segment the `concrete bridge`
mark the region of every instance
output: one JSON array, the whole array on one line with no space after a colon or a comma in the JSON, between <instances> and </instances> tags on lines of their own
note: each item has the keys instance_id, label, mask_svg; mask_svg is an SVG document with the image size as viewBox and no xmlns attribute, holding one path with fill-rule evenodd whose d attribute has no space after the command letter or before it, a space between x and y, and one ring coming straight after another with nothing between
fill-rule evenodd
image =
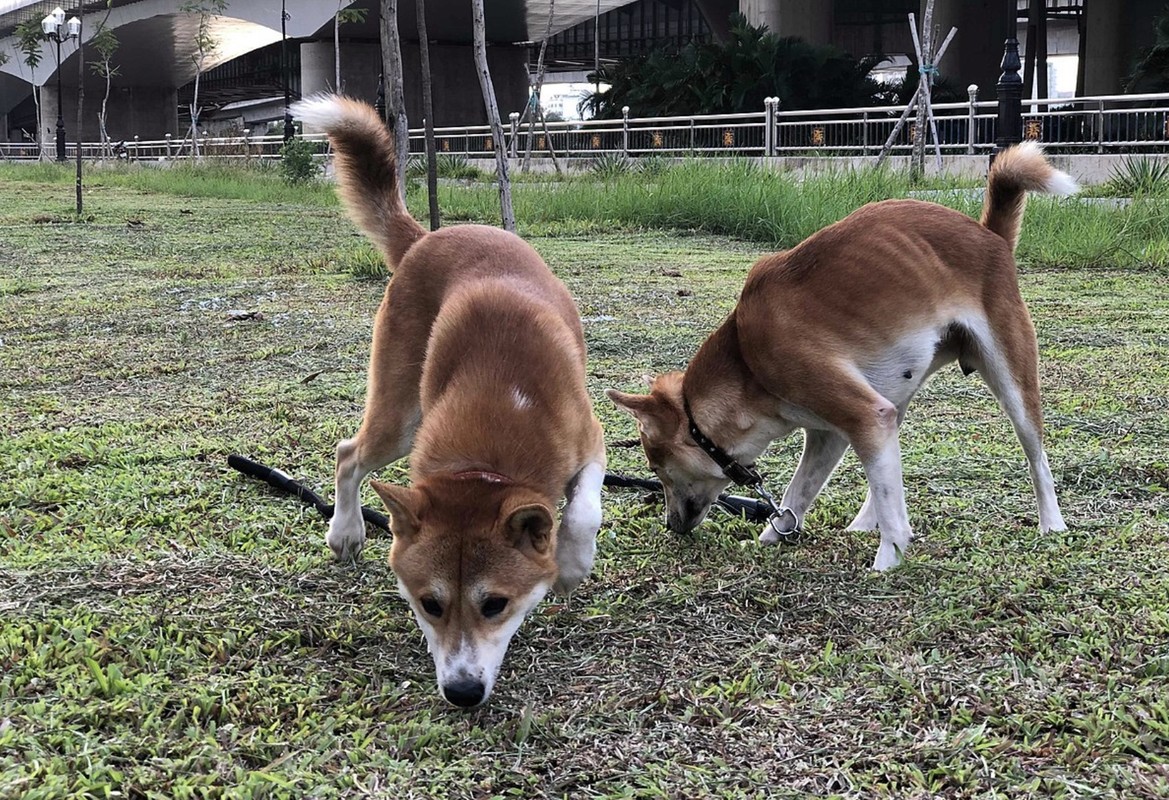
<instances>
[{"instance_id":1,"label":"concrete bridge","mask_svg":"<svg viewBox=\"0 0 1169 800\"><path fill-rule=\"evenodd\" d=\"M554 32L568 31L585 52L579 68L588 69L594 15L600 8L602 37L644 37L632 28L663 9L698 9L714 37L725 36L727 15L736 10L779 34L842 47L855 55L910 52L905 13L924 9L925 0L599 0L556 0ZM121 43L115 59L121 75L114 79L109 130L114 139L181 134L186 128L181 109L192 79L195 19L179 10L183 0L114 0L109 20ZM246 54L269 64L269 90L250 93L266 98L217 111L219 118L249 128L283 115L283 101L278 86L281 7L286 7L293 85L306 94L334 87L332 20L343 0L230 0L227 12L212 25L219 46L207 65L213 67ZM1152 21L1166 0L1044 0L1050 18L1059 20L1061 46L1080 57L1080 95L1116 94L1139 51L1153 42ZM955 85L978 84L984 99L993 98L1004 38L1025 19L1030 0L935 0L935 23L943 33L952 25L959 29L942 65L945 76ZM25 131L36 137L30 85L42 86L43 128L52 128L57 106L55 50L43 45L40 66L31 72L16 49L13 30L23 19L38 22L57 4L55 0L0 0L0 61L6 53L9 61L0 66L0 141ZM435 122L439 125L475 124L485 120L470 51L470 0L427 0L436 103ZM527 98L528 42L542 38L547 24L548 0L485 0L490 61L501 110L521 110ZM342 27L342 81L346 92L372 101L381 67L377 0L359 0L350 7L367 9L367 21ZM398 0L409 119L421 120L420 73L413 1ZM61 72L65 108L74 108L79 77L75 43L63 45ZM85 70L86 108L95 110L105 89L100 80ZM86 36L105 12L105 1L85 1ZM83 137L97 139L96 114L86 111ZM76 121L65 116L72 140Z\"/></svg>"},{"instance_id":2,"label":"concrete bridge","mask_svg":"<svg viewBox=\"0 0 1169 800\"><path fill-rule=\"evenodd\" d=\"M300 74L292 78L305 94L330 88L334 82L332 18L341 7L366 7L367 21L342 26L343 81L347 92L373 100L380 71L378 3L316 0L231 0L225 13L211 22L217 47L204 64L205 71L281 41L281 13L284 8L289 46L297 51ZM110 99L110 134L114 139L183 133L179 118L180 90L195 77L197 16L181 12L182 0L114 0L107 24L120 39L114 62L119 70ZM469 46L472 36L470 0L427 0L437 124L473 123L485 118ZM58 106L56 46L43 42L39 67L31 71L17 47L16 26L29 19L36 24L59 3L52 0L0 0L0 53L9 57L0 68L0 142L18 119L28 121L31 109L31 86L40 86L43 128L53 128ZM485 0L489 57L502 109L522 108L527 96L527 49L522 43L543 38L547 25L548 3L520 0ZM421 118L420 76L414 3L402 0L399 16L410 118ZM632 0L556 0L554 33L577 23ZM61 45L60 74L66 109L75 108L79 76L76 41ZM97 139L96 110L104 93L104 83L87 68L85 77L86 113L83 138ZM107 11L105 2L86 2L83 37L88 38ZM81 10L67 1L60 3L70 18ZM65 115L72 140L76 122ZM53 130L41 130L44 140L52 140ZM91 49L84 57L88 63L95 57Z\"/></svg>"}]
</instances>

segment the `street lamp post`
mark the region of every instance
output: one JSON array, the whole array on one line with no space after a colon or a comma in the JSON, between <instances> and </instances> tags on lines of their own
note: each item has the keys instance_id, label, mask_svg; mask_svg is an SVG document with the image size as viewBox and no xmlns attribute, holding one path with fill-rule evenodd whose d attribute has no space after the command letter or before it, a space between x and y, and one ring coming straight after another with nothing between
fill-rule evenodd
<instances>
[{"instance_id":1,"label":"street lamp post","mask_svg":"<svg viewBox=\"0 0 1169 800\"><path fill-rule=\"evenodd\" d=\"M285 7L286 3L282 0L281 7L281 66L284 100L284 116L283 141L287 143L294 138L295 130L290 109L290 90L286 24L288 17Z\"/></svg>"},{"instance_id":2,"label":"street lamp post","mask_svg":"<svg viewBox=\"0 0 1169 800\"><path fill-rule=\"evenodd\" d=\"M66 160L65 128L63 118L63 103L61 65L61 43L78 38L81 26L80 18L74 17L66 22L64 9L58 7L42 20L42 28L45 39L56 43L57 87L56 156L57 161L62 162Z\"/></svg>"},{"instance_id":3,"label":"street lamp post","mask_svg":"<svg viewBox=\"0 0 1169 800\"><path fill-rule=\"evenodd\" d=\"M1020 142L1022 138L1021 100L1023 92L1023 81L1019 74L1021 65L1017 35L1017 7L1016 0L1008 0L1007 4L1008 28L1001 65L1002 73L997 84L998 104L996 147L990 158L992 164L998 152Z\"/></svg>"}]
</instances>

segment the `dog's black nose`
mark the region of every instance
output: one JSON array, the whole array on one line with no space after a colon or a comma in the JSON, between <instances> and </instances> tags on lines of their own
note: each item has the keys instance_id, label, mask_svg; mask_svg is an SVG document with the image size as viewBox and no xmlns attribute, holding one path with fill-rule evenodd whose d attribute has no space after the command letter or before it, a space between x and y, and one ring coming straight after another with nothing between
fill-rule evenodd
<instances>
[{"instance_id":1,"label":"dog's black nose","mask_svg":"<svg viewBox=\"0 0 1169 800\"><path fill-rule=\"evenodd\" d=\"M485 687L483 683L475 680L460 680L443 686L442 690L446 699L454 705L465 708L470 708L478 705L483 701L485 693Z\"/></svg>"}]
</instances>

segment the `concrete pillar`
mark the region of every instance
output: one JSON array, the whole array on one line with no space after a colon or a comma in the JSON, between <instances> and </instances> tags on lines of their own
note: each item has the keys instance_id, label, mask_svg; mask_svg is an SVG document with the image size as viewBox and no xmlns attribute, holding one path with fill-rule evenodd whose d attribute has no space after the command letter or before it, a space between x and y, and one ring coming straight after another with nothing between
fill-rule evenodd
<instances>
[{"instance_id":1,"label":"concrete pillar","mask_svg":"<svg viewBox=\"0 0 1169 800\"><path fill-rule=\"evenodd\" d=\"M1108 95L1122 93L1125 80L1131 72L1142 50L1152 45L1154 37L1151 22L1164 8L1163 0L1116 0L1110 3L1090 2L1085 4L1085 24L1086 54L1084 66L1084 94L1089 95Z\"/></svg>"},{"instance_id":2,"label":"concrete pillar","mask_svg":"<svg viewBox=\"0 0 1169 800\"><path fill-rule=\"evenodd\" d=\"M1118 93L1123 75L1121 63L1124 31L1119 8L1113 3L1087 2L1084 9L1086 46L1084 70L1084 90L1087 96Z\"/></svg>"},{"instance_id":3,"label":"concrete pillar","mask_svg":"<svg viewBox=\"0 0 1169 800\"><path fill-rule=\"evenodd\" d=\"M470 45L430 45L435 126L486 124L487 120ZM527 54L524 48L493 44L488 50L488 61L500 111L505 116L512 111L522 111L526 102L528 89ZM345 94L374 104L381 67L380 45L373 42L345 42L341 42L342 60L342 81ZM301 46L301 96L323 91L332 91L335 78L332 41L305 42ZM422 85L419 47L416 42L402 41L406 107L410 128L421 127L423 120Z\"/></svg>"},{"instance_id":4,"label":"concrete pillar","mask_svg":"<svg viewBox=\"0 0 1169 800\"><path fill-rule=\"evenodd\" d=\"M940 68L941 76L954 86L959 87L976 84L980 87L980 98L987 99L995 98L995 88L1000 74L1004 43L1011 29L1009 22L1011 11L1015 6L1014 0L935 0L933 21L938 46L952 27L957 27L958 31L949 46ZM918 15L920 26L926 2L922 0Z\"/></svg>"},{"instance_id":5,"label":"concrete pillar","mask_svg":"<svg viewBox=\"0 0 1169 800\"><path fill-rule=\"evenodd\" d=\"M313 41L300 44L301 93L304 98L316 93L338 91L335 85L335 73L334 50L332 41Z\"/></svg>"},{"instance_id":6,"label":"concrete pillar","mask_svg":"<svg viewBox=\"0 0 1169 800\"><path fill-rule=\"evenodd\" d=\"M813 44L827 44L832 42L834 3L827 0L739 0L739 9L752 25L765 25L774 33L782 37L798 37Z\"/></svg>"},{"instance_id":7,"label":"concrete pillar","mask_svg":"<svg viewBox=\"0 0 1169 800\"><path fill-rule=\"evenodd\" d=\"M179 129L178 116L178 91L177 87L153 86L114 86L107 109L108 117L107 126L110 137L113 141L130 140L136 135L144 140L161 139L168 133L180 138L186 131ZM90 139L96 141L98 137L97 111L100 107L101 93L92 91L87 83L86 105L87 109L85 125Z\"/></svg>"},{"instance_id":8,"label":"concrete pillar","mask_svg":"<svg viewBox=\"0 0 1169 800\"><path fill-rule=\"evenodd\" d=\"M40 89L41 123L39 132L40 144L50 157L55 157L56 134L59 99L55 81L51 81ZM63 109L66 138L66 142L74 141L76 136L76 93L63 86L64 101L65 105Z\"/></svg>"},{"instance_id":9,"label":"concrete pillar","mask_svg":"<svg viewBox=\"0 0 1169 800\"><path fill-rule=\"evenodd\" d=\"M341 40L341 91L348 96L367 101L372 105L375 99L380 68L380 46L375 42ZM301 95L305 97L315 93L337 91L334 49L332 40L305 42L300 45L301 81Z\"/></svg>"}]
</instances>

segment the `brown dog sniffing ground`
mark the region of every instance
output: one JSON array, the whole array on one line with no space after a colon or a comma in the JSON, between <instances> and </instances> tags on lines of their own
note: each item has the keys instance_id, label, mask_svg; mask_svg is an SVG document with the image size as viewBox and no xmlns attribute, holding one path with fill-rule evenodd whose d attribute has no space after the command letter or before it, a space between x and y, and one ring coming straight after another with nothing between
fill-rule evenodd
<instances>
[{"instance_id":1,"label":"brown dog sniffing ground","mask_svg":"<svg viewBox=\"0 0 1169 800\"><path fill-rule=\"evenodd\" d=\"M293 109L299 119L328 133L334 152L339 194L351 217L377 245L393 275L375 319L364 416L357 435L337 445L335 512L326 539L338 559L354 559L363 548L365 535L358 490L364 475L410 454L410 487L371 482L390 512L394 536L389 563L428 641L442 695L455 706L474 707L488 699L511 637L548 590L571 592L591 571L601 516L600 494L606 465L602 433L586 390L584 337L578 311L570 294L531 247L512 233L482 225L459 225L428 233L411 217L400 198L392 137L371 106L329 94L300 101Z\"/></svg>"},{"instance_id":2,"label":"brown dog sniffing ground","mask_svg":"<svg viewBox=\"0 0 1169 800\"><path fill-rule=\"evenodd\" d=\"M1009 417L1028 460L1043 532L1065 530L1044 448L1035 330L1019 290L1014 254L1028 190L1068 195L1079 188L1069 176L1049 166L1037 144L1025 143L999 154L990 172L981 222L939 205L913 200L891 200L867 205L787 251L761 258L751 269L735 310L700 348L686 370L657 376L647 396L607 390L614 404L635 416L648 461L665 486L668 528L685 532L699 525L729 478L690 432L692 427L740 464L752 464L772 441L805 428L804 452L781 502L783 515L760 536L770 543L796 528L850 445L857 452L869 484L868 495L849 529L881 532L873 569L883 570L898 564L912 537L903 487L898 431L912 397L937 369L956 360L966 373L978 371Z\"/></svg>"}]
</instances>

